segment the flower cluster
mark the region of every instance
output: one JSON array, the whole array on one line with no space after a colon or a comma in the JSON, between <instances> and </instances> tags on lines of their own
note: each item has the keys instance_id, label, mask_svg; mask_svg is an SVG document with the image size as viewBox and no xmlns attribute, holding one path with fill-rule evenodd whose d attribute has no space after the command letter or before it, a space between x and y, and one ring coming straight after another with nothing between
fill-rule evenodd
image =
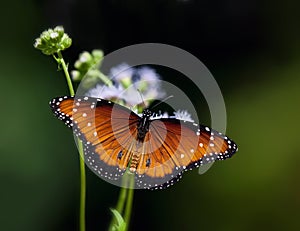
<instances>
[{"instance_id":1,"label":"flower cluster","mask_svg":"<svg viewBox=\"0 0 300 231\"><path fill-rule=\"evenodd\" d=\"M64 29L62 26L58 26L53 29L49 29L41 33L40 37L35 40L34 47L42 51L44 54L49 55L54 55L54 54L66 49L71 46L72 42L71 38L65 33L64 34Z\"/></svg>"},{"instance_id":2,"label":"flower cluster","mask_svg":"<svg viewBox=\"0 0 300 231\"><path fill-rule=\"evenodd\" d=\"M86 93L87 96L104 98L105 99L111 100L128 107L132 107L137 106L138 111L143 108L148 107L153 100L160 99L165 96L165 92L161 88L160 76L151 68L146 66L142 67L135 68L130 66L126 64L119 64L121 65L112 68L109 73L108 77L113 83L110 85L97 84L94 88L89 89Z\"/></svg>"},{"instance_id":3,"label":"flower cluster","mask_svg":"<svg viewBox=\"0 0 300 231\"><path fill-rule=\"evenodd\" d=\"M99 70L103 59L103 52L100 50L95 50L90 53L85 51L79 55L79 59L76 61L74 66L76 69L71 72L73 80L79 82L84 91L86 96L107 99L127 107L139 113L144 109L150 105L152 101L161 99L165 96L165 92L162 90L161 85L160 76L155 71L155 70L147 66L136 67L132 67L125 63L119 65L111 68L111 69L107 77ZM188 112L184 110L179 110L174 112L174 115L169 115L165 112L156 114L151 117L155 118L173 118L193 122L193 120Z\"/></svg>"},{"instance_id":4,"label":"flower cluster","mask_svg":"<svg viewBox=\"0 0 300 231\"><path fill-rule=\"evenodd\" d=\"M84 77L88 77L90 82L96 82L97 78L98 74L99 75L98 71L101 65L104 55L102 50L95 49L90 53L86 51L82 52L79 56L79 59L75 62L74 67L77 69L71 71L71 75L73 80L76 81L81 81ZM92 77L93 81L91 79Z\"/></svg>"}]
</instances>

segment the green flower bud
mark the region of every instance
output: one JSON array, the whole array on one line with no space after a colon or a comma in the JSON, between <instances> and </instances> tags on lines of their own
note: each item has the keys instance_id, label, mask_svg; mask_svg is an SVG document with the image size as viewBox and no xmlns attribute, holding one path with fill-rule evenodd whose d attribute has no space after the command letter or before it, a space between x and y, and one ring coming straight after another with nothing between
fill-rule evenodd
<instances>
[{"instance_id":1,"label":"green flower bud","mask_svg":"<svg viewBox=\"0 0 300 231\"><path fill-rule=\"evenodd\" d=\"M93 64L93 58L89 52L85 51L83 52L79 55L79 59L75 62L74 67L79 70L82 71L87 71Z\"/></svg>"},{"instance_id":2,"label":"green flower bud","mask_svg":"<svg viewBox=\"0 0 300 231\"><path fill-rule=\"evenodd\" d=\"M71 74L73 81L79 81L83 78L82 77L79 71L75 70L73 70L72 69Z\"/></svg>"},{"instance_id":3,"label":"green flower bud","mask_svg":"<svg viewBox=\"0 0 300 231\"><path fill-rule=\"evenodd\" d=\"M125 89L129 87L132 83L132 81L131 76L130 76L120 79L120 82Z\"/></svg>"},{"instance_id":4,"label":"green flower bud","mask_svg":"<svg viewBox=\"0 0 300 231\"><path fill-rule=\"evenodd\" d=\"M74 75L73 80L76 81L81 81L84 76L87 78L92 78L92 79L86 86L90 86L90 83L94 83L95 77L97 77L101 79L101 75L100 68L101 62L104 56L104 55L103 51L99 50L94 50L90 53L86 51L82 52L79 56L79 59L75 62L74 67L75 67L77 72L74 72Z\"/></svg>"},{"instance_id":5,"label":"green flower bud","mask_svg":"<svg viewBox=\"0 0 300 231\"><path fill-rule=\"evenodd\" d=\"M82 80L81 84L84 89L88 89L92 87L98 82L98 78L95 76L88 76L83 79Z\"/></svg>"},{"instance_id":6,"label":"green flower bud","mask_svg":"<svg viewBox=\"0 0 300 231\"><path fill-rule=\"evenodd\" d=\"M36 39L34 45L35 48L41 50L44 54L48 55L52 55L66 49L71 46L72 42L71 38L65 33L64 34L64 29L62 26L58 26L53 29L49 29L43 32L42 33L39 38Z\"/></svg>"},{"instance_id":7,"label":"green flower bud","mask_svg":"<svg viewBox=\"0 0 300 231\"><path fill-rule=\"evenodd\" d=\"M92 51L92 55L94 58L94 60L96 63L102 60L104 56L104 54L102 50L98 50L96 49Z\"/></svg>"}]
</instances>

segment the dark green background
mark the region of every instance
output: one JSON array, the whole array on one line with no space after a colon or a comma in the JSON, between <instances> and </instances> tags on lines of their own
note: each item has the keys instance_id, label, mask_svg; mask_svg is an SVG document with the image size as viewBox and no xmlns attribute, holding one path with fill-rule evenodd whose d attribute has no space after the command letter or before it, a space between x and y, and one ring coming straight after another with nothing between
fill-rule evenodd
<instances>
[{"instance_id":1,"label":"dark green background","mask_svg":"<svg viewBox=\"0 0 300 231\"><path fill-rule=\"evenodd\" d=\"M299 4L295 1L221 1L152 1L148 4L144 1L18 1L1 2L0 73L1 78L0 161L0 230L78 230L79 167L78 156L71 131L51 115L48 102L52 97L69 94L63 76L52 59L43 55L31 45L43 29L62 24L73 39L73 46L64 54L71 66L81 51L99 48L107 53L127 45L144 42L155 42L171 44L191 52L207 65L222 89L228 113L228 127L227 134L239 144L239 151L232 159L215 164L206 174L199 176L196 170L186 174L181 182L168 190L151 192L139 190L135 193L131 230L300 230L300 199L299 169L300 153L299 141L300 63ZM113 207L117 200L119 188L108 184L87 170L87 230L106 230L110 217L109 207ZM162 78L172 82L172 76L167 75Z\"/></svg>"}]
</instances>

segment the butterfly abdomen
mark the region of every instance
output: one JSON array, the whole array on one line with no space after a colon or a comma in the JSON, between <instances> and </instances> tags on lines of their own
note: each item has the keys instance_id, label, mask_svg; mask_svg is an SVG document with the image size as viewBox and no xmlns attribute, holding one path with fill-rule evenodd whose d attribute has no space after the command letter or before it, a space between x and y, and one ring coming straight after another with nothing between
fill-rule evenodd
<instances>
[{"instance_id":1,"label":"butterfly abdomen","mask_svg":"<svg viewBox=\"0 0 300 231\"><path fill-rule=\"evenodd\" d=\"M140 158L141 154L138 152L134 152L131 159L130 164L130 168L128 169L132 172L136 172L137 167L140 160Z\"/></svg>"}]
</instances>

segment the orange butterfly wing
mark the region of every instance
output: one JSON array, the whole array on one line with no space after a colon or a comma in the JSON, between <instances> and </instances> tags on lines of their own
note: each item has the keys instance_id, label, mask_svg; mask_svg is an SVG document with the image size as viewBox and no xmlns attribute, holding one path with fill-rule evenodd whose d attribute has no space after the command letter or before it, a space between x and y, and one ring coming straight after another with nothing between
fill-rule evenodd
<instances>
[{"instance_id":1,"label":"orange butterfly wing","mask_svg":"<svg viewBox=\"0 0 300 231\"><path fill-rule=\"evenodd\" d=\"M120 183L120 178L124 173L134 153L139 155L136 168L136 187L141 188L166 188L178 181L182 177L182 172L217 160L222 160L230 157L237 151L237 147L235 143L227 137L219 133L204 126L176 119L154 119L149 121L150 123L149 129L142 143L138 143L137 138L138 129L137 127L140 117L128 109L124 107L106 100L87 97L60 97L53 99L50 103L51 107L55 115L69 127L73 129L74 134L83 141L84 147L85 161L94 172L111 182Z\"/></svg>"},{"instance_id":2,"label":"orange butterfly wing","mask_svg":"<svg viewBox=\"0 0 300 231\"><path fill-rule=\"evenodd\" d=\"M120 181L120 178L124 173L131 157L132 144L134 143L137 130L137 124L139 117L128 109L119 105L106 100L87 97L59 97L52 100L50 104L55 115L69 127L73 129L74 134L83 141L85 158L87 164L96 174L105 178L109 181Z\"/></svg>"}]
</instances>

